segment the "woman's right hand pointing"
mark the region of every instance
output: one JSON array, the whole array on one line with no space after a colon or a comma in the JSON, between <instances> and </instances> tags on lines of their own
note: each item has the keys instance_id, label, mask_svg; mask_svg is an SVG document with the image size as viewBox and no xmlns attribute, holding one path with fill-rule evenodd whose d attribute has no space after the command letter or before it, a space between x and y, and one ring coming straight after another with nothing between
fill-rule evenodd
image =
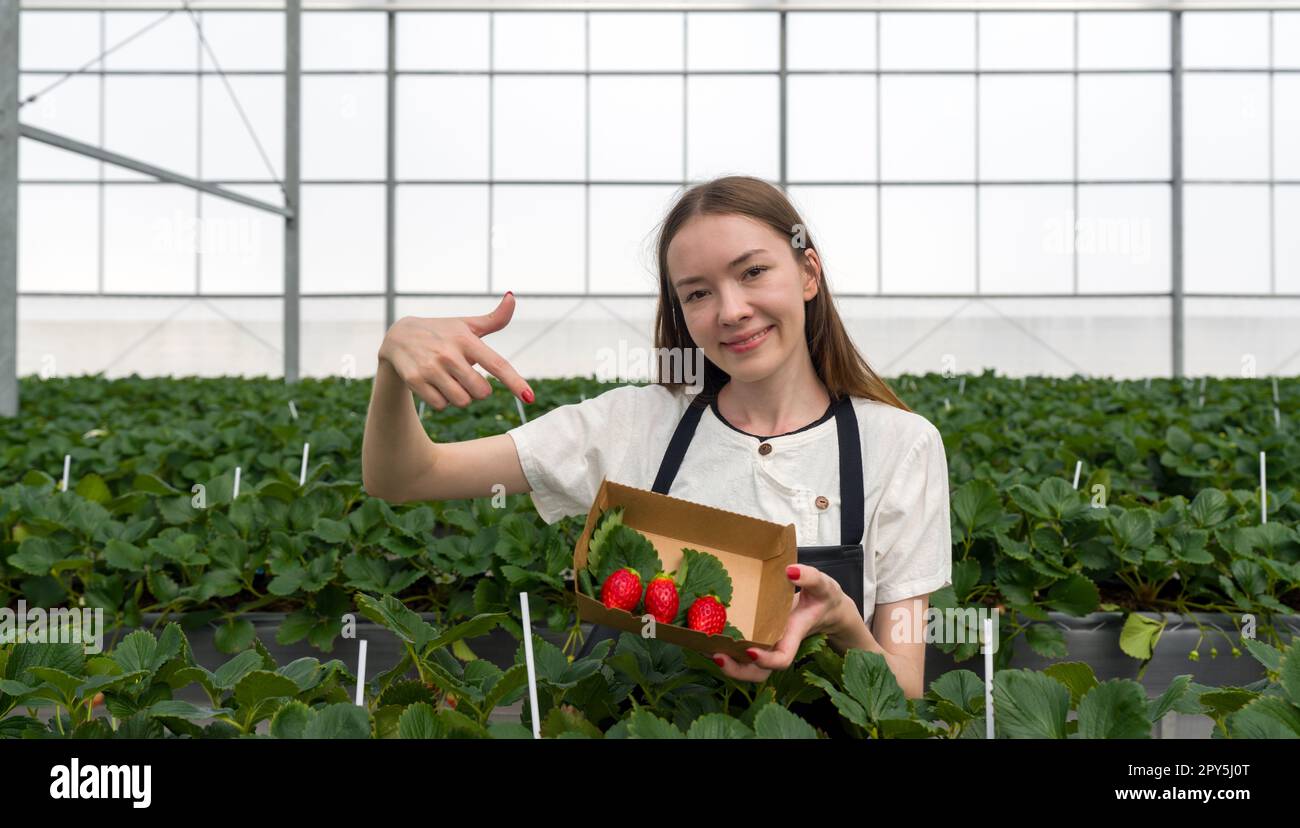
<instances>
[{"instance_id":1,"label":"woman's right hand pointing","mask_svg":"<svg viewBox=\"0 0 1300 828\"><path fill-rule=\"evenodd\" d=\"M482 341L481 337L504 328L512 317L515 299L509 291L492 312L476 316L435 318L403 317L389 329L377 355L381 361L387 361L402 380L415 394L440 412L450 404L465 408L474 399L485 399L492 394L491 384L472 366L477 364L504 383L511 392L524 402L531 403L535 397L527 383L504 358Z\"/></svg>"}]
</instances>

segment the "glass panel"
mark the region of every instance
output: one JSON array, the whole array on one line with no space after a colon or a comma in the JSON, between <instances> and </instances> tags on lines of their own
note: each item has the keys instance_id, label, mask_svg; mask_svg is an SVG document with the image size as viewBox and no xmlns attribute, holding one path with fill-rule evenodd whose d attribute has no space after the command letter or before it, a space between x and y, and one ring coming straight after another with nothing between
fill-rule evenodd
<instances>
[{"instance_id":1,"label":"glass panel","mask_svg":"<svg viewBox=\"0 0 1300 828\"><path fill-rule=\"evenodd\" d=\"M99 82L97 78L83 76L70 78L20 109L20 119L22 123L50 131L94 145L99 145ZM32 140L25 140L20 143L19 160L19 179L47 178L52 179L98 179L100 162ZM48 86L55 79L49 76L21 75L20 95L24 99Z\"/></svg>"},{"instance_id":2,"label":"glass panel","mask_svg":"<svg viewBox=\"0 0 1300 828\"><path fill-rule=\"evenodd\" d=\"M577 12L499 12L494 14L494 50L493 59L497 70L580 70L584 68L586 56L584 14Z\"/></svg>"},{"instance_id":3,"label":"glass panel","mask_svg":"<svg viewBox=\"0 0 1300 828\"><path fill-rule=\"evenodd\" d=\"M489 15L485 13L465 12L404 12L397 15L397 67L399 71L420 70L487 70L489 66Z\"/></svg>"},{"instance_id":4,"label":"glass panel","mask_svg":"<svg viewBox=\"0 0 1300 828\"><path fill-rule=\"evenodd\" d=\"M19 375L37 373L49 366L59 377L103 372L109 378L139 376L282 376L282 302L278 299L215 299L204 297L169 299L52 297L26 297L19 300Z\"/></svg>"},{"instance_id":5,"label":"glass panel","mask_svg":"<svg viewBox=\"0 0 1300 828\"><path fill-rule=\"evenodd\" d=\"M886 186L882 192L882 288L884 292L899 294L973 292L975 288L974 267L975 248L974 209L974 188L963 186L936 186L912 187Z\"/></svg>"},{"instance_id":6,"label":"glass panel","mask_svg":"<svg viewBox=\"0 0 1300 828\"><path fill-rule=\"evenodd\" d=\"M1073 226L1072 190L1070 186L989 186L980 188L980 293L1068 293L1073 291L1073 263L1070 237Z\"/></svg>"},{"instance_id":7,"label":"glass panel","mask_svg":"<svg viewBox=\"0 0 1300 828\"><path fill-rule=\"evenodd\" d=\"M505 76L496 78L493 103L494 121L493 174L497 179L582 179L585 171L584 104L584 79L580 77L539 77Z\"/></svg>"},{"instance_id":8,"label":"glass panel","mask_svg":"<svg viewBox=\"0 0 1300 828\"><path fill-rule=\"evenodd\" d=\"M285 42L284 15L279 12L239 12L205 11L201 15L204 36L221 69L226 71L247 70L283 71L285 67ZM202 51L201 61L204 70L213 70L215 66L206 49Z\"/></svg>"},{"instance_id":9,"label":"glass panel","mask_svg":"<svg viewBox=\"0 0 1300 828\"><path fill-rule=\"evenodd\" d=\"M302 79L302 176L307 179L381 179L385 173L385 139L386 99L384 77L344 76L307 76Z\"/></svg>"},{"instance_id":10,"label":"glass panel","mask_svg":"<svg viewBox=\"0 0 1300 828\"><path fill-rule=\"evenodd\" d=\"M1167 69L1170 65L1170 16L1164 12L1080 12L1078 20L1079 69Z\"/></svg>"},{"instance_id":11,"label":"glass panel","mask_svg":"<svg viewBox=\"0 0 1300 828\"><path fill-rule=\"evenodd\" d=\"M105 80L105 149L187 176L195 176L197 168L197 77L116 76ZM141 174L113 165L104 165L105 177L112 180L152 180Z\"/></svg>"},{"instance_id":12,"label":"glass panel","mask_svg":"<svg viewBox=\"0 0 1300 828\"><path fill-rule=\"evenodd\" d=\"M105 12L105 50L121 45L104 59L105 68L112 70L194 70L198 69L199 47L196 27L188 14L179 10L174 13L151 11ZM88 60L98 54L97 50L84 58Z\"/></svg>"},{"instance_id":13,"label":"glass panel","mask_svg":"<svg viewBox=\"0 0 1300 828\"><path fill-rule=\"evenodd\" d=\"M282 292L284 267L283 248L284 222L278 215L209 195L201 195L199 279L201 293L264 293L277 294ZM273 204L283 204L283 197L277 186L246 186L242 189L249 194Z\"/></svg>"},{"instance_id":14,"label":"glass panel","mask_svg":"<svg viewBox=\"0 0 1300 828\"><path fill-rule=\"evenodd\" d=\"M1170 187L1166 185L1080 185L1078 193L1078 221L1075 245L1077 249L1079 292L1153 292L1170 290Z\"/></svg>"},{"instance_id":15,"label":"glass panel","mask_svg":"<svg viewBox=\"0 0 1300 828\"><path fill-rule=\"evenodd\" d=\"M22 70L75 70L100 54L100 12L35 11L23 9L20 15L20 60ZM52 82L55 78L49 78L46 83Z\"/></svg>"},{"instance_id":16,"label":"glass panel","mask_svg":"<svg viewBox=\"0 0 1300 828\"><path fill-rule=\"evenodd\" d=\"M1295 376L1300 352L1296 349L1295 320L1300 317L1300 300L1276 298L1254 299L1188 298L1185 303L1186 374L1190 376L1202 375L1242 377L1244 368L1252 366L1261 386L1255 391L1257 403L1251 411L1244 412L1261 431L1272 431L1274 424L1268 376ZM1288 412L1284 409L1281 414L1283 427L1288 428ZM1266 466L1271 473L1277 461L1269 456ZM1212 384L1207 390L1207 401L1215 391ZM1248 462L1257 461L1258 454L1254 455Z\"/></svg>"},{"instance_id":17,"label":"glass panel","mask_svg":"<svg viewBox=\"0 0 1300 828\"><path fill-rule=\"evenodd\" d=\"M1078 135L1079 175L1084 180L1157 179L1170 177L1170 81L1168 75L1101 75L1079 77Z\"/></svg>"},{"instance_id":18,"label":"glass panel","mask_svg":"<svg viewBox=\"0 0 1300 828\"><path fill-rule=\"evenodd\" d=\"M677 180L681 178L683 163L683 86L679 77L593 77L590 82L591 142L590 177L595 180Z\"/></svg>"},{"instance_id":19,"label":"glass panel","mask_svg":"<svg viewBox=\"0 0 1300 828\"><path fill-rule=\"evenodd\" d=\"M687 68L691 70L777 70L779 66L779 15L771 12L689 12L686 19L687 33Z\"/></svg>"},{"instance_id":20,"label":"glass panel","mask_svg":"<svg viewBox=\"0 0 1300 828\"><path fill-rule=\"evenodd\" d=\"M1274 66L1278 68L1300 68L1300 11L1273 12L1273 52Z\"/></svg>"},{"instance_id":21,"label":"glass panel","mask_svg":"<svg viewBox=\"0 0 1300 828\"><path fill-rule=\"evenodd\" d=\"M284 81L281 77L231 76L228 81L236 96L233 100L222 78L207 76L202 79L202 176L206 179L272 179L282 177L284 153ZM245 123L244 117L252 124L252 134Z\"/></svg>"},{"instance_id":22,"label":"glass panel","mask_svg":"<svg viewBox=\"0 0 1300 828\"><path fill-rule=\"evenodd\" d=\"M657 295L659 278L657 259L658 226L670 208L677 188L662 186L595 186L590 189L590 250L591 260L590 291L595 292L626 292Z\"/></svg>"},{"instance_id":23,"label":"glass panel","mask_svg":"<svg viewBox=\"0 0 1300 828\"><path fill-rule=\"evenodd\" d=\"M970 180L975 174L974 151L974 76L942 77L914 77L882 77L881 126L882 177L886 179L921 180Z\"/></svg>"},{"instance_id":24,"label":"glass panel","mask_svg":"<svg viewBox=\"0 0 1300 828\"><path fill-rule=\"evenodd\" d=\"M397 177L440 179L472 178L483 179L488 177L489 122L487 77L460 77L402 76L397 78L396 145ZM447 117L447 113L455 113L455 117Z\"/></svg>"},{"instance_id":25,"label":"glass panel","mask_svg":"<svg viewBox=\"0 0 1300 828\"><path fill-rule=\"evenodd\" d=\"M1185 229L1184 236L1184 283L1186 292L1225 292L1236 293L1267 292L1269 288L1269 223L1268 190L1266 186L1186 185L1184 192Z\"/></svg>"},{"instance_id":26,"label":"glass panel","mask_svg":"<svg viewBox=\"0 0 1300 828\"><path fill-rule=\"evenodd\" d=\"M104 288L105 292L154 293L193 293L196 285L196 257L198 238L195 191L177 185L163 184L123 184L104 186Z\"/></svg>"},{"instance_id":27,"label":"glass panel","mask_svg":"<svg viewBox=\"0 0 1300 828\"><path fill-rule=\"evenodd\" d=\"M582 292L584 283L584 251L586 247L583 186L503 185L494 187L492 241L493 256L491 288L495 291L514 290L517 295L527 291L560 292Z\"/></svg>"},{"instance_id":28,"label":"glass panel","mask_svg":"<svg viewBox=\"0 0 1300 828\"><path fill-rule=\"evenodd\" d=\"M876 176L876 82L874 78L863 76L792 76L787 79L787 175L790 180L869 180Z\"/></svg>"},{"instance_id":29,"label":"glass panel","mask_svg":"<svg viewBox=\"0 0 1300 828\"><path fill-rule=\"evenodd\" d=\"M1071 78L1064 76L982 76L980 80L980 178L996 180L1034 180L1071 179L1073 164L1073 122Z\"/></svg>"},{"instance_id":30,"label":"glass panel","mask_svg":"<svg viewBox=\"0 0 1300 828\"><path fill-rule=\"evenodd\" d=\"M793 70L867 70L876 68L876 14L863 12L796 12L787 14L787 68Z\"/></svg>"},{"instance_id":31,"label":"glass panel","mask_svg":"<svg viewBox=\"0 0 1300 828\"><path fill-rule=\"evenodd\" d=\"M1278 185L1274 193L1274 212L1275 274L1277 291L1281 293L1300 293L1300 233L1294 232L1294 228L1300 227L1300 186Z\"/></svg>"},{"instance_id":32,"label":"glass panel","mask_svg":"<svg viewBox=\"0 0 1300 828\"><path fill-rule=\"evenodd\" d=\"M385 14L366 12L304 12L302 16L302 69L309 70L382 70L387 66L387 23Z\"/></svg>"},{"instance_id":33,"label":"glass panel","mask_svg":"<svg viewBox=\"0 0 1300 828\"><path fill-rule=\"evenodd\" d=\"M774 76L699 76L688 78L688 142L687 146L688 176L697 180L730 173L750 175L771 180L778 178L779 130L778 79Z\"/></svg>"},{"instance_id":34,"label":"glass panel","mask_svg":"<svg viewBox=\"0 0 1300 828\"><path fill-rule=\"evenodd\" d=\"M396 290L406 292L483 292L487 290L488 218L487 187L475 185L403 185L396 189L395 256L395 274Z\"/></svg>"},{"instance_id":35,"label":"glass panel","mask_svg":"<svg viewBox=\"0 0 1300 828\"><path fill-rule=\"evenodd\" d=\"M875 294L878 288L877 253L877 188L865 186L790 186L788 195L807 224L822 263L824 275L834 296L849 294Z\"/></svg>"},{"instance_id":36,"label":"glass panel","mask_svg":"<svg viewBox=\"0 0 1300 828\"><path fill-rule=\"evenodd\" d=\"M1300 75L1279 75L1274 76L1274 132L1273 145L1275 154L1274 163L1274 177L1281 179L1300 180Z\"/></svg>"},{"instance_id":37,"label":"glass panel","mask_svg":"<svg viewBox=\"0 0 1300 828\"><path fill-rule=\"evenodd\" d=\"M964 299L844 298L839 309L851 336L876 371L890 378L901 373L940 372L949 364L958 372L977 372L992 366L1002 375L1067 375L1078 373L1134 377L1168 374L1170 362L1169 299L1033 298ZM905 386L894 388L911 406L920 403ZM941 398L936 405L936 417L945 415Z\"/></svg>"},{"instance_id":38,"label":"glass panel","mask_svg":"<svg viewBox=\"0 0 1300 828\"><path fill-rule=\"evenodd\" d=\"M1071 13L981 13L979 21L979 60L981 69L1071 69L1073 64L1073 21Z\"/></svg>"},{"instance_id":39,"label":"glass panel","mask_svg":"<svg viewBox=\"0 0 1300 828\"><path fill-rule=\"evenodd\" d=\"M881 13L880 18L880 64L882 69L973 69L975 65L975 14L966 12L956 13Z\"/></svg>"},{"instance_id":40,"label":"glass panel","mask_svg":"<svg viewBox=\"0 0 1300 828\"><path fill-rule=\"evenodd\" d=\"M98 286L99 214L97 185L43 185L23 184L18 187L18 291L43 292L63 291L94 292Z\"/></svg>"},{"instance_id":41,"label":"glass panel","mask_svg":"<svg viewBox=\"0 0 1300 828\"><path fill-rule=\"evenodd\" d=\"M1228 75L1199 74L1184 76L1184 173L1187 178L1268 178L1268 78L1263 75Z\"/></svg>"},{"instance_id":42,"label":"glass panel","mask_svg":"<svg viewBox=\"0 0 1300 828\"><path fill-rule=\"evenodd\" d=\"M1184 67L1189 68L1264 68L1268 67L1269 35L1268 12L1192 12L1183 14Z\"/></svg>"},{"instance_id":43,"label":"glass panel","mask_svg":"<svg viewBox=\"0 0 1300 828\"><path fill-rule=\"evenodd\" d=\"M306 298L302 300L300 338L301 372L303 376L357 378L374 375L377 367L377 354L385 332L383 299ZM366 412L354 412L358 418L364 417Z\"/></svg>"},{"instance_id":44,"label":"glass panel","mask_svg":"<svg viewBox=\"0 0 1300 828\"><path fill-rule=\"evenodd\" d=\"M629 13L595 13L590 14L591 70L681 70L684 65L684 14L675 12Z\"/></svg>"},{"instance_id":45,"label":"glass panel","mask_svg":"<svg viewBox=\"0 0 1300 828\"><path fill-rule=\"evenodd\" d=\"M301 291L305 293L330 292L361 292L382 291L384 284L384 192L381 186L353 185L304 185L302 189L301 272Z\"/></svg>"}]
</instances>

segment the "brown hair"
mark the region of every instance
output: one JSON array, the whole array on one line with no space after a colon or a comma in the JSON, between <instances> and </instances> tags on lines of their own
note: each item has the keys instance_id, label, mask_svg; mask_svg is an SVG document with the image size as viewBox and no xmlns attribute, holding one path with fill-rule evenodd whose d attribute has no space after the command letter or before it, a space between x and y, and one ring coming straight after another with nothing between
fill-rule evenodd
<instances>
[{"instance_id":1,"label":"brown hair","mask_svg":"<svg viewBox=\"0 0 1300 828\"><path fill-rule=\"evenodd\" d=\"M677 295L671 288L666 253L675 234L694 216L733 214L746 216L767 225L783 237L788 237L800 227L805 248L816 249L808 227L783 192L764 180L748 176L726 176L702 183L687 190L677 201L662 222L657 244L659 296L655 325L655 347L685 354L697 347L689 333ZM848 335L832 299L823 267L818 293L805 303L805 336L813 367L834 401L846 395L864 397L910 411L887 383L874 372ZM718 391L731 377L704 355L704 387L692 404L701 405L716 397ZM673 390L688 383L662 380L657 383ZM797 248L792 245L797 263L802 258Z\"/></svg>"}]
</instances>

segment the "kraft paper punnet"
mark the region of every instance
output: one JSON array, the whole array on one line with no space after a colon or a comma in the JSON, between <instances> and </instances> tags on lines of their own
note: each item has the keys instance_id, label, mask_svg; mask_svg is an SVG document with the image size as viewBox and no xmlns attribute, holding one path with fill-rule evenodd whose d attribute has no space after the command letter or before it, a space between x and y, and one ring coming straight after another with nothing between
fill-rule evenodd
<instances>
[{"instance_id":1,"label":"kraft paper punnet","mask_svg":"<svg viewBox=\"0 0 1300 828\"><path fill-rule=\"evenodd\" d=\"M779 524L606 480L601 483L574 553L574 573L586 567L590 540L599 516L608 509L623 506L623 523L645 535L655 548L665 571L673 572L681 562L683 546L716 555L728 571L733 585L732 601L727 610L727 621L742 632L743 641L723 635L708 635L682 626L654 622L655 638L707 654L724 652L742 663L751 663L746 648L772 649L784 633L796 589L785 574L788 566L797 563L796 531L794 524ZM583 593L575 576L574 587L579 617L583 621L609 626L640 635L646 624L629 612L608 607Z\"/></svg>"}]
</instances>

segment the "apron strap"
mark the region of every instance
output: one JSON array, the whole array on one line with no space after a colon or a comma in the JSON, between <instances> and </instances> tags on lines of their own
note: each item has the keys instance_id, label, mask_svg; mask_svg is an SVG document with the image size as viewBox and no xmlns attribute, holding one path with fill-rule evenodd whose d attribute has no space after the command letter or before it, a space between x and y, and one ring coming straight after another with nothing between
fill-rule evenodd
<instances>
[{"instance_id":1,"label":"apron strap","mask_svg":"<svg viewBox=\"0 0 1300 828\"><path fill-rule=\"evenodd\" d=\"M841 506L841 545L855 545L861 543L864 531L864 519L865 503L863 485L863 465L857 417L850 397L846 396L839 401L835 412L839 451L839 467ZM697 405L697 398L687 407L676 428L661 462L652 490L660 494L668 494L696 430L705 405Z\"/></svg>"}]
</instances>

